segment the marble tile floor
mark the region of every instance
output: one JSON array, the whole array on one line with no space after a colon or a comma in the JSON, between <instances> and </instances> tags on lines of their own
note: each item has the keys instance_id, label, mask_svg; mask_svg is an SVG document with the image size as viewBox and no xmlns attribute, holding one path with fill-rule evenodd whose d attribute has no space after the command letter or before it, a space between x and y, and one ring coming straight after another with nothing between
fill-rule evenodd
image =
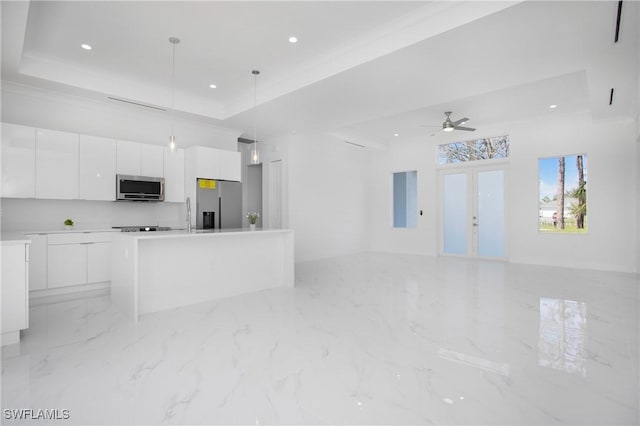
<instances>
[{"instance_id":1,"label":"marble tile floor","mask_svg":"<svg viewBox=\"0 0 640 426\"><path fill-rule=\"evenodd\" d=\"M145 316L136 324L124 319L106 296L31 307L29 327L21 343L2 348L2 424L287 424L415 425L420 424L511 424L637 425L639 421L639 275L523 265L464 259L367 253L296 265L296 289L277 289ZM67 409L70 419L54 421L7 419L7 409Z\"/></svg>"}]
</instances>

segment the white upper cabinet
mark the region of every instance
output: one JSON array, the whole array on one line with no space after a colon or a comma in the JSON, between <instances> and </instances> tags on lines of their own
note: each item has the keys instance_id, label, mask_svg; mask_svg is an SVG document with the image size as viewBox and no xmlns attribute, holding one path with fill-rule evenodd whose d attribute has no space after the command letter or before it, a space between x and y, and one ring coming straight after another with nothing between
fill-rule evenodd
<instances>
[{"instance_id":1,"label":"white upper cabinet","mask_svg":"<svg viewBox=\"0 0 640 426\"><path fill-rule=\"evenodd\" d=\"M1 169L2 167L1 182L2 197L8 197L31 198L35 197L35 128L31 127L2 123Z\"/></svg>"},{"instance_id":2,"label":"white upper cabinet","mask_svg":"<svg viewBox=\"0 0 640 426\"><path fill-rule=\"evenodd\" d=\"M165 202L185 202L185 153L184 149L177 149L172 152L168 147L164 147L164 167L165 189Z\"/></svg>"},{"instance_id":3,"label":"white upper cabinet","mask_svg":"<svg viewBox=\"0 0 640 426\"><path fill-rule=\"evenodd\" d=\"M140 170L140 154L141 156L140 147L141 143L118 140L117 143L117 162L116 164L117 174L120 174L137 176L141 175Z\"/></svg>"},{"instance_id":4,"label":"white upper cabinet","mask_svg":"<svg viewBox=\"0 0 640 426\"><path fill-rule=\"evenodd\" d=\"M218 150L220 177L218 179L233 181L241 181L241 153L232 151Z\"/></svg>"},{"instance_id":5,"label":"white upper cabinet","mask_svg":"<svg viewBox=\"0 0 640 426\"><path fill-rule=\"evenodd\" d=\"M117 141L117 173L121 174L137 176L163 177L163 146L145 144L136 142L124 141Z\"/></svg>"},{"instance_id":6,"label":"white upper cabinet","mask_svg":"<svg viewBox=\"0 0 640 426\"><path fill-rule=\"evenodd\" d=\"M86 135L80 135L79 158L79 198L86 200L100 200L113 201L115 197L116 152L116 140Z\"/></svg>"},{"instance_id":7,"label":"white upper cabinet","mask_svg":"<svg viewBox=\"0 0 640 426\"><path fill-rule=\"evenodd\" d=\"M158 145L140 144L140 176L159 177L163 177L164 172L163 167L163 147Z\"/></svg>"},{"instance_id":8,"label":"white upper cabinet","mask_svg":"<svg viewBox=\"0 0 640 426\"><path fill-rule=\"evenodd\" d=\"M55 199L78 199L78 151L79 135L71 133L41 129L36 129L36 179L35 192L36 198Z\"/></svg>"},{"instance_id":9,"label":"white upper cabinet","mask_svg":"<svg viewBox=\"0 0 640 426\"><path fill-rule=\"evenodd\" d=\"M236 181L241 181L241 152L222 150L198 146L188 148L186 165L189 176L193 175L197 178L201 178Z\"/></svg>"}]
</instances>

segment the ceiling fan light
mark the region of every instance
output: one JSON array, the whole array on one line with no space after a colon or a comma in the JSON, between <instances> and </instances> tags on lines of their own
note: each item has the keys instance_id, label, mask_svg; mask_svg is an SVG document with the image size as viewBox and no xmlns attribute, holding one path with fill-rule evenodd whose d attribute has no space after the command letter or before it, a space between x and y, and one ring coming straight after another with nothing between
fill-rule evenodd
<instances>
[{"instance_id":1,"label":"ceiling fan light","mask_svg":"<svg viewBox=\"0 0 640 426\"><path fill-rule=\"evenodd\" d=\"M449 126L443 128L444 133L445 132L450 132L454 130L454 128L452 127L447 127Z\"/></svg>"}]
</instances>

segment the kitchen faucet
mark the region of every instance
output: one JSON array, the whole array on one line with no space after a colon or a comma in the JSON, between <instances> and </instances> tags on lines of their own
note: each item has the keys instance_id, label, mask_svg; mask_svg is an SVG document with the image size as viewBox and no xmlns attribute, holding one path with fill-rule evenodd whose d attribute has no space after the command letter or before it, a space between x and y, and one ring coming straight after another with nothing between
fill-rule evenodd
<instances>
[{"instance_id":1,"label":"kitchen faucet","mask_svg":"<svg viewBox=\"0 0 640 426\"><path fill-rule=\"evenodd\" d=\"M186 200L186 214L187 228L187 232L190 233L191 231L191 210L190 197L187 197Z\"/></svg>"}]
</instances>

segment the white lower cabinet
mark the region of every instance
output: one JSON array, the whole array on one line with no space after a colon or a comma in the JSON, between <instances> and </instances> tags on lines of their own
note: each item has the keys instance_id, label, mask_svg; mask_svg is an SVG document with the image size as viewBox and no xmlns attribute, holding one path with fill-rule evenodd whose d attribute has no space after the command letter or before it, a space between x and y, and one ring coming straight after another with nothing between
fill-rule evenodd
<instances>
[{"instance_id":1,"label":"white lower cabinet","mask_svg":"<svg viewBox=\"0 0 640 426\"><path fill-rule=\"evenodd\" d=\"M49 245L48 250L48 288L53 288L87 283L87 249L86 244L62 244L58 245Z\"/></svg>"},{"instance_id":2,"label":"white lower cabinet","mask_svg":"<svg viewBox=\"0 0 640 426\"><path fill-rule=\"evenodd\" d=\"M109 281L111 280L111 242L96 242L87 245L87 283L93 283Z\"/></svg>"},{"instance_id":3,"label":"white lower cabinet","mask_svg":"<svg viewBox=\"0 0 640 426\"><path fill-rule=\"evenodd\" d=\"M14 244L2 244L2 254L1 259L2 263L1 274L2 283L1 290L1 319L2 345L17 343L19 340L19 334L20 330L28 328L28 282L29 243Z\"/></svg>"},{"instance_id":4,"label":"white lower cabinet","mask_svg":"<svg viewBox=\"0 0 640 426\"><path fill-rule=\"evenodd\" d=\"M111 281L111 246L112 232L83 232L81 233L60 233L47 235L46 256L44 262L46 266L46 284L35 289L50 289L87 284L106 282ZM37 262L42 263L41 254Z\"/></svg>"},{"instance_id":5,"label":"white lower cabinet","mask_svg":"<svg viewBox=\"0 0 640 426\"><path fill-rule=\"evenodd\" d=\"M47 234L28 234L27 238L31 240L30 251L29 274L29 287L30 291L37 290L42 290L47 288L47 254L48 250L47 239Z\"/></svg>"}]
</instances>

